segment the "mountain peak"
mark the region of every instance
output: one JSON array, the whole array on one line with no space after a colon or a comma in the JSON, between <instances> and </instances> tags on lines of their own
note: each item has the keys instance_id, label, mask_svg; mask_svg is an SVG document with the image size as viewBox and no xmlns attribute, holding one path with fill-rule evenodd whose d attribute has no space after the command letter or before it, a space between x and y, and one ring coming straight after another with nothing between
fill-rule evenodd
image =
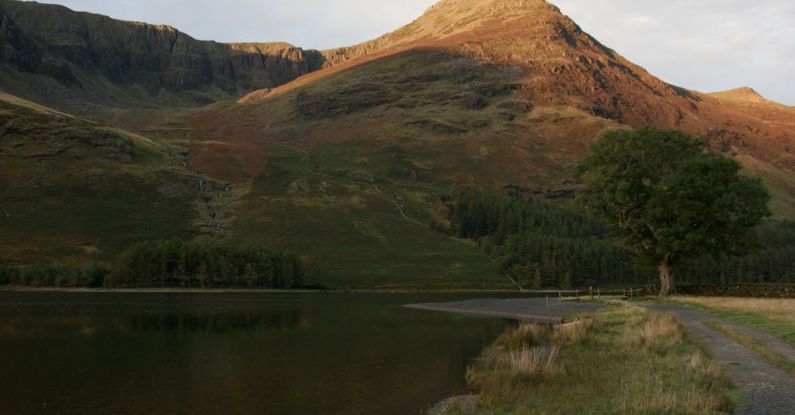
<instances>
[{"instance_id":1,"label":"mountain peak","mask_svg":"<svg viewBox=\"0 0 795 415\"><path fill-rule=\"evenodd\" d=\"M752 88L745 86L747 87L742 87L725 91L716 92L709 94L717 98L730 100L757 103L765 103L770 101Z\"/></svg>"},{"instance_id":2,"label":"mountain peak","mask_svg":"<svg viewBox=\"0 0 795 415\"><path fill-rule=\"evenodd\" d=\"M475 30L494 22L503 23L525 17L532 16L540 20L554 20L565 18L558 8L543 0L442 0L432 6L421 16L409 24L393 32L384 35L374 40L353 46L334 49L322 52L326 59L326 66L333 66L351 59L412 43L424 41L436 41L449 38L459 34Z\"/></svg>"},{"instance_id":3,"label":"mountain peak","mask_svg":"<svg viewBox=\"0 0 795 415\"><path fill-rule=\"evenodd\" d=\"M530 14L542 15L544 13L550 13L556 16L561 15L560 10L544 0L442 0L427 10L425 14L413 23L420 25L430 33L434 32L438 36L447 36L471 29L493 20L498 20L503 22Z\"/></svg>"},{"instance_id":4,"label":"mountain peak","mask_svg":"<svg viewBox=\"0 0 795 415\"><path fill-rule=\"evenodd\" d=\"M451 10L463 11L467 10L483 12L484 11L491 13L498 12L524 11L541 8L558 11L556 7L544 0L441 0L430 7L425 13L438 11Z\"/></svg>"}]
</instances>

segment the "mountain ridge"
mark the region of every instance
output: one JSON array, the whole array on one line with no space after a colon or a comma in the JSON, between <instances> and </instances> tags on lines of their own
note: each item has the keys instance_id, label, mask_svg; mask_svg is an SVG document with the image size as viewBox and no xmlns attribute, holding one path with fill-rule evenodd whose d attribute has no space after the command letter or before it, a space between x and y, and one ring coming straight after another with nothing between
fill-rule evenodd
<instances>
[{"instance_id":1,"label":"mountain ridge","mask_svg":"<svg viewBox=\"0 0 795 415\"><path fill-rule=\"evenodd\" d=\"M556 7L551 5L543 0L442 0L429 7L419 18L393 32L380 36L376 39L351 46L330 49L321 52L326 59L324 67L333 66L349 60L364 56L407 43L430 39L441 39L477 27L485 21L496 18L505 19L510 19L513 13L526 12L528 8L550 8L559 11Z\"/></svg>"},{"instance_id":2,"label":"mountain ridge","mask_svg":"<svg viewBox=\"0 0 795 415\"><path fill-rule=\"evenodd\" d=\"M236 97L248 91L282 84L319 67L321 56L315 51L307 51L282 42L269 43L227 44L197 40L170 26L116 20L100 15L74 11L62 6L12 0L1 0L0 5L0 36L7 42L0 56L0 62L9 64L0 73L0 81L7 92L44 103L62 110L92 117L110 107L120 108L133 107L146 108L198 106Z\"/></svg>"}]
</instances>

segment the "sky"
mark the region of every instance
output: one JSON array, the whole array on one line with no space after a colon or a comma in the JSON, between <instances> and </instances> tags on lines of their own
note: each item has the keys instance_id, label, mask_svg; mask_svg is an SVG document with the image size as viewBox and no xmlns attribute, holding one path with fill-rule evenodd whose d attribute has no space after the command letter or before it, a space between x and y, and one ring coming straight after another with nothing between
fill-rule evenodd
<instances>
[{"instance_id":1,"label":"sky","mask_svg":"<svg viewBox=\"0 0 795 415\"><path fill-rule=\"evenodd\" d=\"M585 30L603 43L667 82L691 89L707 92L750 86L768 98L790 105L795 105L795 0L550 0ZM38 0L42 2L63 4L73 9L104 14L119 19L168 24L198 39L226 42L243 41L285 41L304 48L324 49L354 44L374 38L410 22L437 0Z\"/></svg>"}]
</instances>

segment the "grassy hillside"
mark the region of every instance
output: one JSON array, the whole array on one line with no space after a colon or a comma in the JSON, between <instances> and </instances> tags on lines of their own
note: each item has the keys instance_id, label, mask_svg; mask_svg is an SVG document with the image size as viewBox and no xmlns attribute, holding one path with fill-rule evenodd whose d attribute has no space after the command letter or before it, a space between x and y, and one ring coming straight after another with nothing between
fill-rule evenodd
<instances>
[{"instance_id":1,"label":"grassy hillside","mask_svg":"<svg viewBox=\"0 0 795 415\"><path fill-rule=\"evenodd\" d=\"M291 250L301 255L307 266L306 284L338 288L509 288L508 280L497 275L494 264L469 243L449 238L427 228L434 219L429 209L448 188L413 182L399 183L373 176L404 167L402 161L370 173L363 169L339 170L349 164L344 149L330 146L311 153L289 144L274 143L257 150L268 155L257 163L245 163L235 159L258 156L252 152L219 150L225 145L217 140L199 141L173 140L167 144L76 118L3 93L2 97L0 156L0 228L0 259L19 264L50 262L77 264L109 260L132 243L175 236ZM182 167L183 162L192 158L193 168L215 166L219 179L239 179L229 188ZM235 171L248 165L260 169L252 179L242 180ZM198 192L201 179L205 192ZM192 151L183 154L183 145ZM213 154L201 153L208 147Z\"/></svg>"},{"instance_id":2,"label":"grassy hillside","mask_svg":"<svg viewBox=\"0 0 795 415\"><path fill-rule=\"evenodd\" d=\"M344 288L509 288L508 280L496 275L496 266L472 244L447 237L428 228L434 212L427 210L443 191L441 187L405 185L360 169L350 174L333 175L306 168L308 160L319 160L315 156L287 149L273 151L277 153L270 161L271 174L253 180L231 211L231 237L235 240L289 249L301 255L307 266L309 283ZM322 160L332 159L335 155L330 154Z\"/></svg>"},{"instance_id":3,"label":"grassy hillside","mask_svg":"<svg viewBox=\"0 0 795 415\"><path fill-rule=\"evenodd\" d=\"M485 64L441 51L422 50L402 53L348 70L273 97L262 105L215 106L162 124L157 136L192 150L192 167L211 177L236 183L224 210L226 235L233 240L286 247L303 256L317 283L348 287L511 287L507 278L496 276L496 266L471 243L450 238L429 229L431 222L446 220L441 198L463 188L491 188L516 185L545 198L569 194L573 185L566 179L577 158L587 150L587 139L562 147L527 128L550 118L573 130L590 132L583 137L592 137L611 123L573 110L552 107L532 108L510 85L518 75L514 69Z\"/></svg>"},{"instance_id":4,"label":"grassy hillside","mask_svg":"<svg viewBox=\"0 0 795 415\"><path fill-rule=\"evenodd\" d=\"M82 263L107 260L131 243L137 241L172 236L191 236L196 209L196 178L181 166L174 149L133 134L89 122L4 94L0 94L0 238L0 258L15 263Z\"/></svg>"}]
</instances>

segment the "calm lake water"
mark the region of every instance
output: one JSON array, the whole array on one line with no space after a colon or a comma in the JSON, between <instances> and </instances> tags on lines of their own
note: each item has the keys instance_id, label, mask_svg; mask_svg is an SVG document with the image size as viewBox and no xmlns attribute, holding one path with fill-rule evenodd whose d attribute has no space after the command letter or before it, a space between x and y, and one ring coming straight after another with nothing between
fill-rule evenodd
<instances>
[{"instance_id":1,"label":"calm lake water","mask_svg":"<svg viewBox=\"0 0 795 415\"><path fill-rule=\"evenodd\" d=\"M510 324L500 320L471 318L403 308L406 303L454 300L473 297L457 295L363 294L168 293L30 293L0 292L0 414L398 414L418 414L442 398L465 391L465 366Z\"/></svg>"}]
</instances>

